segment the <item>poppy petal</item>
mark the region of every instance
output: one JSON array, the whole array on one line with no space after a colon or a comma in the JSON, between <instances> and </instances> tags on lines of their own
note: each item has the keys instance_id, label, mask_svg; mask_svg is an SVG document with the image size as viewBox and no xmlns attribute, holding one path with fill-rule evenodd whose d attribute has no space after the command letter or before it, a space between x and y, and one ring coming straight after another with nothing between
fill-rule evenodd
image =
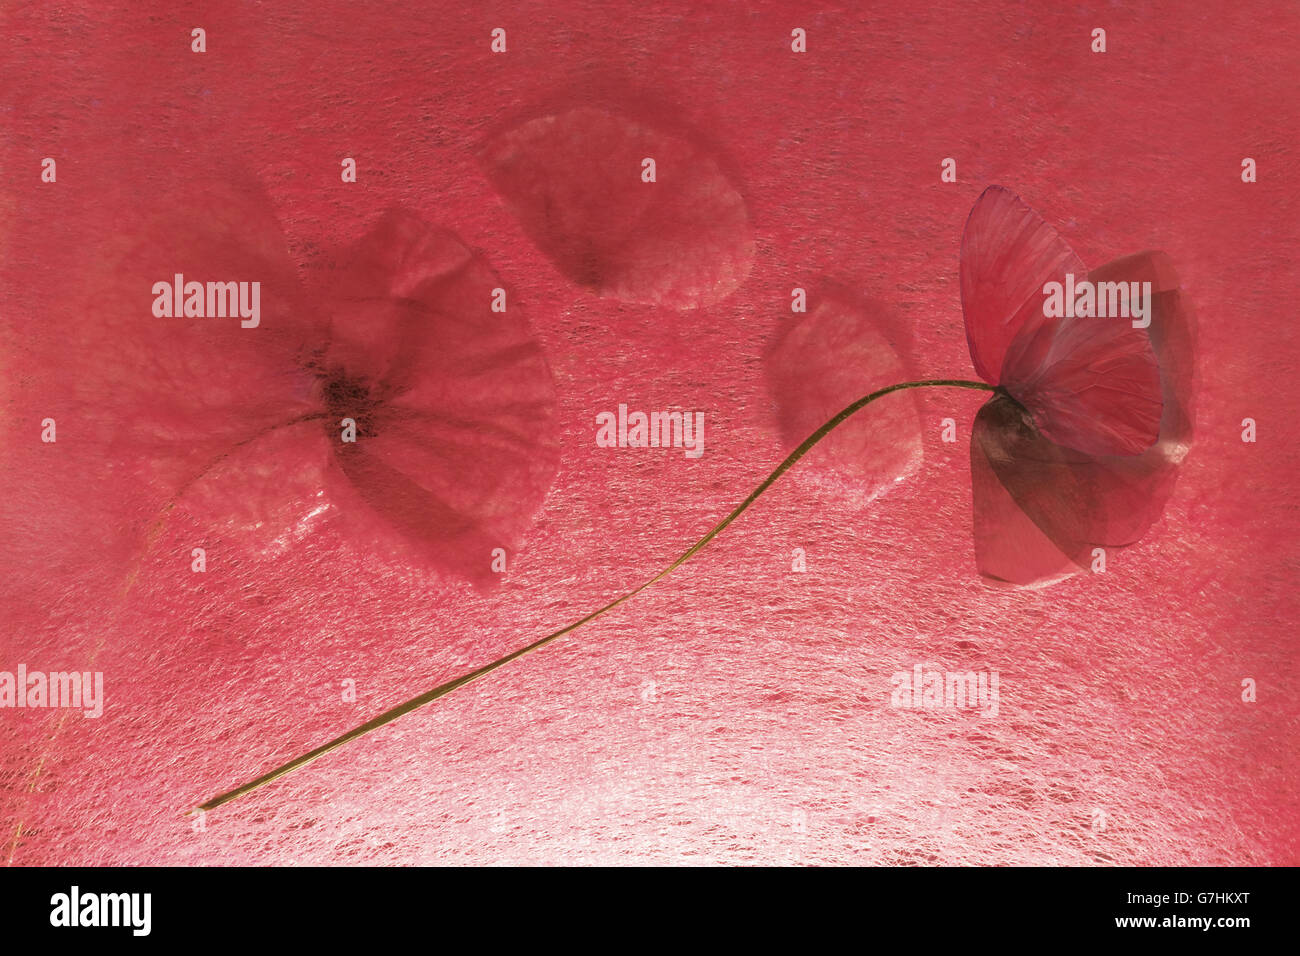
<instances>
[{"instance_id":1,"label":"poppy petal","mask_svg":"<svg viewBox=\"0 0 1300 956\"><path fill-rule=\"evenodd\" d=\"M390 212L338 267L328 304L333 318L330 344L318 361L322 382L346 382L325 399L339 416L356 406L357 444L340 443L337 420L325 424L338 451L339 471L354 488L337 489L342 497L358 496L369 514L435 565L482 582L489 580L492 549L513 548L549 489L559 459L554 385L548 364L517 302L509 302L505 311L492 311L493 291L502 284L485 260L465 247L452 233L429 226L411 212Z\"/></svg>"},{"instance_id":2,"label":"poppy petal","mask_svg":"<svg viewBox=\"0 0 1300 956\"><path fill-rule=\"evenodd\" d=\"M1044 583L1059 575L1041 541L1035 542L1030 525L1065 558L1082 567L1090 563L1094 547L1117 548L1136 543L1159 517L1175 485L1178 467L1192 443L1195 317L1170 260L1164 253L1145 251L1094 269L1092 277L1109 281L1151 281L1153 297L1149 338L1158 360L1162 406L1159 435L1155 444L1140 455L1092 455L1051 442L1037 427L1035 417L1007 395L998 395L981 409L971 435L977 560L984 575L1017 584ZM1008 498L1016 510L1007 509Z\"/></svg>"},{"instance_id":3,"label":"poppy petal","mask_svg":"<svg viewBox=\"0 0 1300 956\"><path fill-rule=\"evenodd\" d=\"M449 305L443 321L469 323L463 334L470 339L490 331L493 318L503 323L506 334L517 325L509 320L509 312L487 314L494 287L473 290L481 294L478 301L465 302L465 270L470 267L474 254L450 231L433 227L409 209L393 208L384 213L367 235L332 257L315 279L315 290L330 315L326 363L353 379L377 386L382 382L399 391L408 387L421 364L410 352L420 341L446 327L429 321L429 314L443 304Z\"/></svg>"},{"instance_id":4,"label":"poppy petal","mask_svg":"<svg viewBox=\"0 0 1300 956\"><path fill-rule=\"evenodd\" d=\"M373 514L382 515L386 529L399 531L400 538L390 537L372 523L352 522L352 531L371 532L376 545L414 546L421 557L437 568L448 570L482 584L490 583L495 577L489 572L493 549L506 543L493 527L466 509L466 501L446 498L430 490L427 479L422 482L407 469L418 443L412 444L411 436L380 440L385 447L379 452L371 448L355 451L348 449L338 456L339 468L349 487L333 497L345 506L354 494ZM402 462L403 469L389 464L390 459Z\"/></svg>"},{"instance_id":5,"label":"poppy petal","mask_svg":"<svg viewBox=\"0 0 1300 956\"><path fill-rule=\"evenodd\" d=\"M1094 456L1053 443L1036 428L1033 416L1007 395L999 395L981 408L971 438L996 477L1022 511L1068 559L1082 566L1089 561L1092 547L1133 543L1133 515L1147 514L1143 489L1112 469L1107 458Z\"/></svg>"},{"instance_id":6,"label":"poppy petal","mask_svg":"<svg viewBox=\"0 0 1300 956\"><path fill-rule=\"evenodd\" d=\"M1026 323L1007 351L1001 375L1003 386L1033 413L1039 430L1050 440L1086 453L1101 455L1137 455L1151 447L1158 438L1163 403L1157 359L1146 329L1133 327L1133 319L1124 316L1088 317L1065 316L1038 323ZM1090 273L1086 280L1096 288L1102 282L1121 287L1116 279Z\"/></svg>"},{"instance_id":7,"label":"poppy petal","mask_svg":"<svg viewBox=\"0 0 1300 956\"><path fill-rule=\"evenodd\" d=\"M84 312L71 317L79 348L93 349L95 377L68 376L66 396L102 410L107 420L98 436L164 466L177 458L185 465L308 411L307 376L296 374L298 358L305 343L322 330L304 303L296 272L268 197L254 184L233 176L173 184L164 199L137 203L138 220L125 227L88 267ZM183 276L183 309L190 309L190 283L198 283L196 302L205 315L157 317L159 303L176 311L172 292L150 292L157 282L173 288L176 274ZM252 302L256 282L257 326L248 327L233 306Z\"/></svg>"},{"instance_id":8,"label":"poppy petal","mask_svg":"<svg viewBox=\"0 0 1300 956\"><path fill-rule=\"evenodd\" d=\"M139 556L165 508L183 501L188 510L207 516L225 513L233 493L246 513L257 493L213 484L213 469L236 458L259 463L250 476L279 461L269 450L276 434L311 412L310 377L298 371L298 352L316 328L302 302L296 272L268 197L253 183L235 171L190 166L140 169L121 164L117 191L105 190L37 253L56 265L35 281L31 306L40 321L23 323L24 377L14 410L30 406L38 422L45 416L57 421L59 454L34 463L25 483L41 499L31 507L58 511L122 561ZM257 325L246 327L238 307L253 303L256 287ZM181 308L178 316L173 285L181 275ZM250 527L270 517L252 508ZM36 477L52 467L58 478L48 483Z\"/></svg>"},{"instance_id":9,"label":"poppy petal","mask_svg":"<svg viewBox=\"0 0 1300 956\"><path fill-rule=\"evenodd\" d=\"M973 533L977 570L989 583L1025 587L1045 586L1076 573L1079 569L1024 512L1000 481L990 461L988 447L997 445L996 439L985 434L996 427L997 414L984 411L999 398L983 406L974 423L970 447L973 502Z\"/></svg>"},{"instance_id":10,"label":"poppy petal","mask_svg":"<svg viewBox=\"0 0 1300 956\"><path fill-rule=\"evenodd\" d=\"M1145 251L1117 259L1093 270L1088 277L1095 282L1111 281L1150 282L1153 299L1150 326L1145 330L1157 360L1162 402L1158 439L1152 449L1129 464L1135 470L1179 464L1187 453L1193 440L1194 396L1194 360L1197 331L1196 317L1186 293L1181 290L1179 277L1169 255L1159 251Z\"/></svg>"},{"instance_id":11,"label":"poppy petal","mask_svg":"<svg viewBox=\"0 0 1300 956\"><path fill-rule=\"evenodd\" d=\"M687 140L598 109L579 108L530 120L489 140L481 157L487 175L515 212L534 243L574 282L625 302L689 309L716 302L734 290L748 275L756 251L747 206L714 158ZM655 162L655 182L643 181L644 159Z\"/></svg>"},{"instance_id":12,"label":"poppy petal","mask_svg":"<svg viewBox=\"0 0 1300 956\"><path fill-rule=\"evenodd\" d=\"M1040 488L1032 472L1008 469L999 472L1004 484L1030 517L1063 548L1075 547L1076 553L1086 560L1093 547L1124 547L1140 540L1162 513L1175 485L1179 468L1193 441L1194 352L1197 328L1194 313L1168 256L1160 252L1145 252L1118 259L1093 271L1092 275L1101 281L1152 281L1151 325L1146 331L1158 361L1162 406L1158 438L1152 446L1139 455L1088 455L1069 450L1061 452L1056 488ZM1061 490L1060 485L1081 485L1090 489L1095 504L1072 513L1058 508L1060 496L1073 493Z\"/></svg>"},{"instance_id":13,"label":"poppy petal","mask_svg":"<svg viewBox=\"0 0 1300 956\"><path fill-rule=\"evenodd\" d=\"M851 301L846 295L823 294L812 310L784 328L765 358L767 382L775 403L782 438L787 453L849 404L872 391L909 379L901 357L877 323L879 305ZM817 454L834 478L838 490L852 489L864 504L917 470L923 455L919 412L913 392L904 392L877 403L869 413L845 421L819 444Z\"/></svg>"},{"instance_id":14,"label":"poppy petal","mask_svg":"<svg viewBox=\"0 0 1300 956\"><path fill-rule=\"evenodd\" d=\"M1002 375L1004 358L1011 343L1026 327L1032 328L1044 322L1042 288L1048 281L1061 281L1067 272L1084 275L1084 265L1060 236L1014 193L1000 186L990 186L982 193L972 209L963 232L960 270L963 311L970 354L977 373L990 384L1005 384Z\"/></svg>"}]
</instances>

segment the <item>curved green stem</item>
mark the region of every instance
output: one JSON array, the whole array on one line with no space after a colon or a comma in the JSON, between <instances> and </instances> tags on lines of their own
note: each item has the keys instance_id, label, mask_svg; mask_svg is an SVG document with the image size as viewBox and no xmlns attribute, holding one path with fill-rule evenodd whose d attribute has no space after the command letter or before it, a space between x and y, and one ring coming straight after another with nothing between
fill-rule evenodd
<instances>
[{"instance_id":1,"label":"curved green stem","mask_svg":"<svg viewBox=\"0 0 1300 956\"><path fill-rule=\"evenodd\" d=\"M300 768L331 751L434 701L572 632L621 605L664 578L696 555L743 513L773 484L829 433L862 408L879 398L893 392L919 387L940 386L994 391L993 386L980 382L944 379L900 383L873 392L849 405L815 431L780 463L764 481L739 505L672 563L648 580L577 621L489 663L429 690L384 712L325 744L301 755L261 776L201 804L197 810L208 811L236 799Z\"/></svg>"}]
</instances>

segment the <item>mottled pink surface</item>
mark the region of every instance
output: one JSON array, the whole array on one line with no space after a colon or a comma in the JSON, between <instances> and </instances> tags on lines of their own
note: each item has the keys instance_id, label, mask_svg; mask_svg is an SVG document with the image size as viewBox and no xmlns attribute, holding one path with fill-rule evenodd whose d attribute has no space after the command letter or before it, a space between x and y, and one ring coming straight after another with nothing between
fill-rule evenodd
<instances>
[{"instance_id":1,"label":"mottled pink surface","mask_svg":"<svg viewBox=\"0 0 1300 956\"><path fill-rule=\"evenodd\" d=\"M0 236L3 240L0 669L102 669L109 697L103 718L0 710L3 856L16 863L421 863L672 862L1297 864L1294 437L1299 9L1217 2L1064 9L946 2L935 9L683 4L610 11L595 3L504 5L209 4L149 15L130 5L10 3L2 19ZM65 415L54 446L37 440L50 380L123 381L84 421L146 395L159 359L193 356L195 389L242 368L228 352L186 352L140 291L141 350L122 366L81 343L91 318L68 305L101 243L145 229L144 216L107 216L173 168L219 157L259 179L302 278L399 203L483 253L530 321L556 379L560 457L554 483L499 589L481 589L373 551L365 537L303 519L316 505L286 445L266 444L205 497L237 514L290 514L279 547L229 530L210 507L174 511L122 597L136 557L129 534L158 510L148 482L101 466ZM909 376L974 378L962 325L957 249L970 205L993 182L1018 191L1090 265L1150 247L1168 252L1200 317L1197 439L1161 521L1106 569L1039 590L993 590L974 571L968 441L982 392L915 392L924 433L920 466L873 502L812 454L697 559L632 603L541 652L215 813L197 833L182 811L426 688L569 622L663 567L764 477L786 448L763 360L790 318L790 288L843 286L896 312ZM485 175L479 152L493 134L586 99L654 120L715 160L746 204L757 247L749 277L730 297L695 310L619 303L576 285L537 247ZM917 665L1001 673L1000 715L892 710L890 674ZM706 411L706 454L596 448L594 416L617 407ZM489 54L489 30L507 28L509 53ZM189 29L208 29L208 53L189 53ZM357 157L358 183L339 182L341 157ZM58 183L38 181L43 156L58 158ZM1093 27L1108 29L1108 54L1088 51ZM193 546L208 548L207 574L189 572ZM808 30L808 54L789 52L794 26ZM938 181L943 157L957 159L958 183ZM1244 156L1258 160L1259 183L1240 182ZM959 442L940 442L943 417L957 419ZM1258 421L1258 443L1240 441L1242 418ZM790 573L792 549L806 549L808 572ZM1241 702L1242 679L1258 681L1258 702ZM343 680L356 680L357 703L340 700Z\"/></svg>"}]
</instances>

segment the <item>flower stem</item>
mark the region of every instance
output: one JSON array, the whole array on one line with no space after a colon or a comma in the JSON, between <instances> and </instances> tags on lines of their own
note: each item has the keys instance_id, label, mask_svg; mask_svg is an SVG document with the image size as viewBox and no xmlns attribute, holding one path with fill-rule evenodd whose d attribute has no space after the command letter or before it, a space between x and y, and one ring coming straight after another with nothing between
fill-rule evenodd
<instances>
[{"instance_id":1,"label":"flower stem","mask_svg":"<svg viewBox=\"0 0 1300 956\"><path fill-rule=\"evenodd\" d=\"M201 470L185 481L165 503L146 529L144 550L137 555L128 573L119 596L124 600L135 584L141 568L161 536L170 513L190 488L197 484L239 449L277 431L306 422L320 420L327 417L325 413L307 413L285 421L269 426L250 436L233 443L229 448L213 457Z\"/></svg>"},{"instance_id":2,"label":"flower stem","mask_svg":"<svg viewBox=\"0 0 1300 956\"><path fill-rule=\"evenodd\" d=\"M664 578L696 555L743 513L772 485L810 450L838 426L868 404L889 393L920 387L951 387L994 391L993 386L980 382L941 379L900 383L872 392L849 405L817 429L780 463L764 481L741 503L671 564L643 583L575 622L491 662L435 687L388 710L323 745L301 755L259 777L203 803L197 809L205 812L234 800L300 768L331 751L367 734L464 686L572 632L621 605Z\"/></svg>"}]
</instances>

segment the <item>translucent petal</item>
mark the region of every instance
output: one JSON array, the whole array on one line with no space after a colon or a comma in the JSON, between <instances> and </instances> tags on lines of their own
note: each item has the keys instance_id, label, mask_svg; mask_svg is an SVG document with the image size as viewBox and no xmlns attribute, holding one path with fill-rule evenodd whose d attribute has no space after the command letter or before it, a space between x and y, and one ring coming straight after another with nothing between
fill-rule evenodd
<instances>
[{"instance_id":1,"label":"translucent petal","mask_svg":"<svg viewBox=\"0 0 1300 956\"><path fill-rule=\"evenodd\" d=\"M374 230L335 265L325 301L332 316L330 344L315 360L319 399L329 412L324 428L338 454L335 474L354 487L335 487L340 500L366 506L353 522L374 532L373 517L435 565L483 581L491 580L492 549L512 549L550 487L558 457L555 397L550 369L518 302L507 298L505 312L492 312L493 292L502 283L485 261L448 232L431 227L409 212L387 213ZM357 443L342 443L339 423L346 416L357 423Z\"/></svg>"},{"instance_id":2,"label":"translucent petal","mask_svg":"<svg viewBox=\"0 0 1300 956\"><path fill-rule=\"evenodd\" d=\"M480 158L489 178L517 214L530 237L568 278L601 294L627 302L687 309L716 302L734 290L748 276L755 250L746 204L713 157L686 139L601 110L580 108L531 120L489 140ZM647 159L655 160L655 182L643 182L643 163Z\"/></svg>"},{"instance_id":3,"label":"translucent petal","mask_svg":"<svg viewBox=\"0 0 1300 956\"><path fill-rule=\"evenodd\" d=\"M87 264L81 310L51 317L67 337L61 344L68 357L86 363L67 366L58 397L97 416L97 439L135 460L149 458L165 471L174 460L183 474L197 461L308 411L307 377L297 369L304 344L323 328L304 303L295 269L268 200L254 184L240 179L203 177L194 182L175 182L163 197L137 197L133 223L122 225ZM253 281L258 283L259 317L257 327L244 327L240 315L155 316L153 285L160 282L171 288L176 275L203 285L202 310L229 305L224 294L213 295L210 283L244 282L251 299Z\"/></svg>"},{"instance_id":4,"label":"translucent petal","mask_svg":"<svg viewBox=\"0 0 1300 956\"><path fill-rule=\"evenodd\" d=\"M1158 435L1162 401L1156 358L1145 330L1133 327L1131 316L1044 316L1046 282L1089 282L1084 266L1052 228L1014 194L997 186L987 189L973 207L963 237L961 270L964 313L972 360L984 380L1002 385L1033 414L1038 428L1051 440L1091 454L1135 455L1152 446Z\"/></svg>"},{"instance_id":5,"label":"translucent petal","mask_svg":"<svg viewBox=\"0 0 1300 956\"><path fill-rule=\"evenodd\" d=\"M1035 324L1027 323L1007 351L1001 375L1002 385L1033 413L1038 427L1052 441L1087 453L1103 455L1136 455L1151 447L1157 440L1163 402L1157 358L1145 329L1134 327L1130 316L1064 317ZM1089 275L1086 282L1117 281Z\"/></svg>"},{"instance_id":6,"label":"translucent petal","mask_svg":"<svg viewBox=\"0 0 1300 956\"><path fill-rule=\"evenodd\" d=\"M843 408L874 390L909 379L904 363L879 324L881 307L835 294L815 294L809 313L791 318L769 350L764 362L769 389L774 399L785 451L789 452ZM921 426L914 393L907 391L886 397L836 428L816 448L817 471L833 475L841 490L852 489L860 501L868 501L914 472L922 460Z\"/></svg>"},{"instance_id":7,"label":"translucent petal","mask_svg":"<svg viewBox=\"0 0 1300 956\"><path fill-rule=\"evenodd\" d=\"M46 455L26 476L30 492L39 492L41 513L59 512L59 521L83 524L82 534L118 564L142 554L165 509L180 502L206 513L231 505L231 495L256 496L236 485L217 490L204 477L236 455L261 464L274 461L274 436L311 411L310 376L298 367L303 346L320 327L303 303L295 268L270 203L255 183L230 170L184 166L120 173L117 191L107 192L64 229L52 234L48 256L67 270L35 278L36 320L23 323L23 386L14 401L58 422L57 455ZM238 305L208 283L244 283L249 307L256 281L260 316L256 327L243 327ZM201 311L227 314L177 315L171 289L178 273L183 284L202 283ZM254 526L268 516L242 508ZM46 468L59 472L51 482L39 477ZM256 481L256 467L245 478Z\"/></svg>"},{"instance_id":8,"label":"translucent petal","mask_svg":"<svg viewBox=\"0 0 1300 956\"><path fill-rule=\"evenodd\" d=\"M1078 571L1077 565L1058 548L1028 516L1002 484L990 462L986 448L991 438L984 433L994 427L982 408L974 423L970 448L973 500L973 528L976 564L979 572L990 583L1028 587L1054 583Z\"/></svg>"},{"instance_id":9,"label":"translucent petal","mask_svg":"<svg viewBox=\"0 0 1300 956\"><path fill-rule=\"evenodd\" d=\"M1149 338L1158 360L1162 401L1159 437L1153 446L1137 456L1092 455L1051 442L1035 425L1035 419L1007 395L998 395L983 407L975 420L971 446L977 562L985 576L1017 584L1041 583L1059 576L1061 570L1046 543L1055 548L1057 554L1079 566L1090 566L1093 548L1122 548L1141 539L1161 514L1176 482L1177 470L1192 442L1194 412L1192 406L1196 320L1167 255L1148 251L1121 259L1093 271L1094 279L1152 281L1153 303Z\"/></svg>"},{"instance_id":10,"label":"translucent petal","mask_svg":"<svg viewBox=\"0 0 1300 956\"><path fill-rule=\"evenodd\" d=\"M1015 194L1001 186L991 186L983 192L970 212L962 237L960 273L963 310L970 353L976 371L987 383L1001 384L1004 358L1011 342L1021 332L1042 323L1043 285L1050 281L1062 281L1067 271L1082 277L1086 268L1060 236Z\"/></svg>"}]
</instances>

